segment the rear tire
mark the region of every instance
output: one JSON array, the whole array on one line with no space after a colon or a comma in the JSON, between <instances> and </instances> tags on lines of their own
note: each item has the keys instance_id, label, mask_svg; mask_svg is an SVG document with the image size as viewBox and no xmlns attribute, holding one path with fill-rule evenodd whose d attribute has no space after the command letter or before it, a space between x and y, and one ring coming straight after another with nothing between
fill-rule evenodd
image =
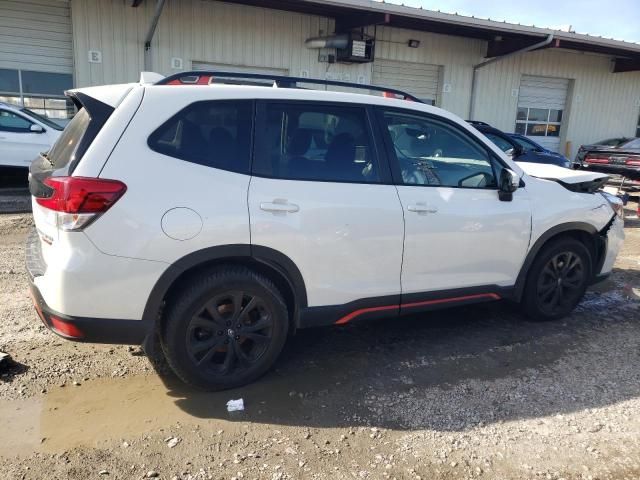
<instances>
[{"instance_id":1,"label":"rear tire","mask_svg":"<svg viewBox=\"0 0 640 480\"><path fill-rule=\"evenodd\" d=\"M533 321L546 321L559 319L569 314L581 300L592 277L592 260L589 251L582 242L569 238L563 238L546 245L540 252L529 269L521 304L523 311Z\"/></svg>"},{"instance_id":2,"label":"rear tire","mask_svg":"<svg viewBox=\"0 0 640 480\"><path fill-rule=\"evenodd\" d=\"M241 386L256 380L272 367L286 342L289 324L287 308L278 289L269 279L243 267L226 267L192 279L166 308L162 332L162 347L169 364L178 377L187 384L203 390L221 390Z\"/></svg>"}]
</instances>

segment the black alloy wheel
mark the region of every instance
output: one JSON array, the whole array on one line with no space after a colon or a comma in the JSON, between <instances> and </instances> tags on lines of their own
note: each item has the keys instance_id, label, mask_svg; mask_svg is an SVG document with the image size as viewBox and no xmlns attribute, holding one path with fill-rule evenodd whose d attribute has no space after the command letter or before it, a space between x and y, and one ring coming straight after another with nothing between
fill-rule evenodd
<instances>
[{"instance_id":1,"label":"black alloy wheel","mask_svg":"<svg viewBox=\"0 0 640 480\"><path fill-rule=\"evenodd\" d=\"M210 370L226 375L245 370L260 360L267 350L272 338L273 322L271 313L261 297L238 290L221 294L206 302L191 318L186 337L188 353L191 359L199 369Z\"/></svg>"},{"instance_id":2,"label":"black alloy wheel","mask_svg":"<svg viewBox=\"0 0 640 480\"><path fill-rule=\"evenodd\" d=\"M537 297L540 309L549 315L553 316L565 310L568 305L573 305L582 295L585 282L586 269L581 258L576 254L570 251L555 254L547 263L538 278L537 287Z\"/></svg>"},{"instance_id":3,"label":"black alloy wheel","mask_svg":"<svg viewBox=\"0 0 640 480\"><path fill-rule=\"evenodd\" d=\"M219 390L241 386L257 379L272 367L285 344L289 331L289 318L288 309L279 290L270 279L244 267L236 266L221 266L214 270L194 277L168 300L163 319L161 333L162 349L169 365L179 378L188 384L204 390Z\"/></svg>"},{"instance_id":4,"label":"black alloy wheel","mask_svg":"<svg viewBox=\"0 0 640 480\"><path fill-rule=\"evenodd\" d=\"M589 249L580 240L570 237L563 237L551 241L540 250L527 272L526 280L521 300L521 305L524 312L531 320L542 321L559 319L569 314L581 300L592 277L592 259Z\"/></svg>"}]
</instances>

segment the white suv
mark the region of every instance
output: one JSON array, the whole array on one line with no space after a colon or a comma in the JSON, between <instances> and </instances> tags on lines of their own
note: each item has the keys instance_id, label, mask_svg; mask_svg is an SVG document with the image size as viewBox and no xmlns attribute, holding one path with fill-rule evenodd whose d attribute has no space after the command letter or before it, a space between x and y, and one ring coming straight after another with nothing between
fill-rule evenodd
<instances>
[{"instance_id":1,"label":"white suv","mask_svg":"<svg viewBox=\"0 0 640 480\"><path fill-rule=\"evenodd\" d=\"M140 343L157 335L169 365L188 384L207 389L229 388L252 381L272 367L286 340L297 328L338 324L368 318L418 312L441 307L504 299L519 302L527 316L537 320L555 319L571 313L589 284L609 274L624 237L620 201L597 191L607 176L546 165L515 163L483 135L453 114L418 102L370 95L291 88L297 79L272 77L285 88L214 84L212 73L190 72L155 82L77 89L68 93L80 110L50 152L32 163L30 177L36 232L29 238L27 262L36 309L47 326L63 337L87 342Z\"/></svg>"},{"instance_id":2,"label":"white suv","mask_svg":"<svg viewBox=\"0 0 640 480\"><path fill-rule=\"evenodd\" d=\"M63 128L51 120L23 107L0 102L0 167L15 167L22 168L26 176L26 170L39 153L49 150L61 134Z\"/></svg>"}]
</instances>

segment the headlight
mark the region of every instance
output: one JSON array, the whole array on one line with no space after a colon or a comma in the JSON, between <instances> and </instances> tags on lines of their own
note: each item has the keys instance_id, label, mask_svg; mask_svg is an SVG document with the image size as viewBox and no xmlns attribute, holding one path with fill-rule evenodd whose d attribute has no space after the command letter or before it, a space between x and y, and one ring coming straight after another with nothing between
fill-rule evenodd
<instances>
[{"instance_id":1,"label":"headlight","mask_svg":"<svg viewBox=\"0 0 640 480\"><path fill-rule=\"evenodd\" d=\"M608 202L618 217L623 218L624 214L624 204L622 199L617 196L611 194L603 191L599 192Z\"/></svg>"}]
</instances>

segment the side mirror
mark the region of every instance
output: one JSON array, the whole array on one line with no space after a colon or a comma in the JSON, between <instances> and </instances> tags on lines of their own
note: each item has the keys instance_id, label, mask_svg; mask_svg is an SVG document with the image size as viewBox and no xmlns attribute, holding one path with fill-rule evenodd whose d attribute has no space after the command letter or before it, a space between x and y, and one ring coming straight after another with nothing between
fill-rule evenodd
<instances>
[{"instance_id":1,"label":"side mirror","mask_svg":"<svg viewBox=\"0 0 640 480\"><path fill-rule=\"evenodd\" d=\"M513 193L518 189L520 182L520 177L513 171L507 168L503 168L500 174L499 182L499 186L498 190L499 200L504 201L512 201L513 197Z\"/></svg>"},{"instance_id":2,"label":"side mirror","mask_svg":"<svg viewBox=\"0 0 640 480\"><path fill-rule=\"evenodd\" d=\"M37 124L32 124L30 127L30 131L34 133L44 133L45 131L45 129L41 126Z\"/></svg>"}]
</instances>

